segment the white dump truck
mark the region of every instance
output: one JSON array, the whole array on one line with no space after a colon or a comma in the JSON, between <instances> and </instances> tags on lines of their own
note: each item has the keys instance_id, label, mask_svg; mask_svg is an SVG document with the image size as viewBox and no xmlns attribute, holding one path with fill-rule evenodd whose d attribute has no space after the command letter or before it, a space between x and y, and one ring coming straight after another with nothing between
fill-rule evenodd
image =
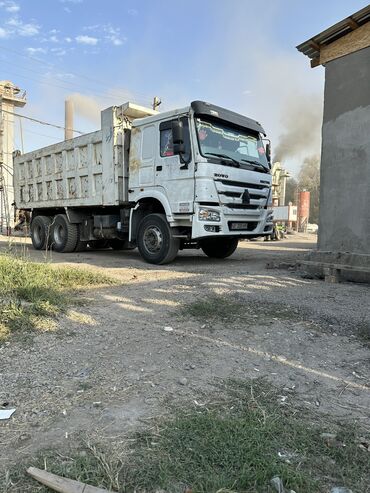
<instances>
[{"instance_id":1,"label":"white dump truck","mask_svg":"<svg viewBox=\"0 0 370 493\"><path fill-rule=\"evenodd\" d=\"M142 257L149 263L164 264L173 260L181 248L201 248L208 257L226 258L234 252L240 239L269 235L272 231L270 155L269 143L265 147L262 140L265 132L258 122L229 110L201 101L194 101L188 107L161 113L129 103L104 109L101 114L101 130L58 143L23 155L15 152L14 161L15 202L17 209L31 212L31 238L35 249L53 248L56 252L75 252L89 247L96 248L131 249L137 247Z\"/></svg>"}]
</instances>

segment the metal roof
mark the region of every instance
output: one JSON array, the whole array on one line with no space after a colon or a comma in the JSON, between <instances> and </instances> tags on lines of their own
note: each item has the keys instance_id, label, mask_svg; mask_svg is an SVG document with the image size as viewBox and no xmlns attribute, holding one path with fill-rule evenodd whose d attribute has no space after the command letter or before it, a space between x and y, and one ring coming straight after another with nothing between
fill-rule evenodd
<instances>
[{"instance_id":1,"label":"metal roof","mask_svg":"<svg viewBox=\"0 0 370 493\"><path fill-rule=\"evenodd\" d=\"M351 32L352 31L370 21L370 4L362 9L348 17L335 24L324 31L314 36L296 47L297 49L312 60L319 59L320 55L320 48L327 45Z\"/></svg>"}]
</instances>

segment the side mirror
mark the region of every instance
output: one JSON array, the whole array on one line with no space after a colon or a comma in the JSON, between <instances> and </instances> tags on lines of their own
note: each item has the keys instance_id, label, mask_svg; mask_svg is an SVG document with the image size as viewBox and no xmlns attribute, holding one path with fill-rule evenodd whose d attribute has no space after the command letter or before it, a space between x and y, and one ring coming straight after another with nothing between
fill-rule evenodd
<instances>
[{"instance_id":1,"label":"side mirror","mask_svg":"<svg viewBox=\"0 0 370 493\"><path fill-rule=\"evenodd\" d=\"M271 164L271 145L269 141L266 145L266 157L269 163Z\"/></svg>"},{"instance_id":2,"label":"side mirror","mask_svg":"<svg viewBox=\"0 0 370 493\"><path fill-rule=\"evenodd\" d=\"M180 155L184 153L185 152L184 135L183 122L180 120L176 120L172 122L172 132L174 148L174 154L176 155Z\"/></svg>"}]
</instances>

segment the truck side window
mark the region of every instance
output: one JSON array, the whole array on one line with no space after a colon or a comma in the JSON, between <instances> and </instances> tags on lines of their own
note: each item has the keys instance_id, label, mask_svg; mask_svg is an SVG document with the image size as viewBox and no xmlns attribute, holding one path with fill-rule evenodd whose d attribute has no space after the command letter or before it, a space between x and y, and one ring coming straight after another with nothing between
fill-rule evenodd
<instances>
[{"instance_id":1,"label":"truck side window","mask_svg":"<svg viewBox=\"0 0 370 493\"><path fill-rule=\"evenodd\" d=\"M160 156L162 157L173 156L174 154L173 146L172 125L172 120L171 120L160 123ZM182 162L187 163L191 160L191 150L188 117L182 117L181 120L183 122L184 134L185 153L182 156Z\"/></svg>"},{"instance_id":2,"label":"truck side window","mask_svg":"<svg viewBox=\"0 0 370 493\"><path fill-rule=\"evenodd\" d=\"M160 155L163 157L169 156L173 156L174 155L173 146L173 142L172 129L170 128L168 129L164 129L160 131Z\"/></svg>"}]
</instances>

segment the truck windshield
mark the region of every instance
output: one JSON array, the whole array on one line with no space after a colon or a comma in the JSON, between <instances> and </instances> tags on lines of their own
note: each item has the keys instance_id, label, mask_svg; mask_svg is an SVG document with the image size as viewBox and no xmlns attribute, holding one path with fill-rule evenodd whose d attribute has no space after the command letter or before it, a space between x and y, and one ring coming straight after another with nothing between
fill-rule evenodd
<instances>
[{"instance_id":1,"label":"truck windshield","mask_svg":"<svg viewBox=\"0 0 370 493\"><path fill-rule=\"evenodd\" d=\"M265 153L265 149L259 134L250 130L241 128L237 128L220 121L214 120L208 120L201 118L196 118L196 125L200 150L203 156L221 160L225 164L230 164L231 166L240 165L237 167L248 168L254 166L266 171L270 169L268 163Z\"/></svg>"}]
</instances>

